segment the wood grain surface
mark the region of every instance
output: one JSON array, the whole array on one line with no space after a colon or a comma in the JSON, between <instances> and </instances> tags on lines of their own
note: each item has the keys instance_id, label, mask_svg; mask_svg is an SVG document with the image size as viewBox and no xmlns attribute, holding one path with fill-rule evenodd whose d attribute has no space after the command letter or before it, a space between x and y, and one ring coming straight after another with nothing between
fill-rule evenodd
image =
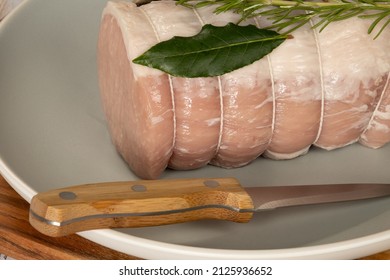
<instances>
[{"instance_id":1,"label":"wood grain surface","mask_svg":"<svg viewBox=\"0 0 390 280\"><path fill-rule=\"evenodd\" d=\"M29 204L13 190L7 182L0 175L0 253L15 259L21 259L26 260L30 259L57 260L68 260L87 259L91 260L98 259L136 259L135 257L115 251L97 244L74 234L66 237L51 238L38 232L30 225L28 220Z\"/></svg>"},{"instance_id":2,"label":"wood grain surface","mask_svg":"<svg viewBox=\"0 0 390 280\"><path fill-rule=\"evenodd\" d=\"M61 260L84 259L94 260L95 259L138 259L136 258L110 249L97 244L74 234L66 237L51 238L36 231L29 223L29 204L13 190L7 182L0 175L0 253L4 254L15 259L36 259L47 260L52 259ZM390 260L390 250L362 258L363 260Z\"/></svg>"},{"instance_id":3,"label":"wood grain surface","mask_svg":"<svg viewBox=\"0 0 390 280\"><path fill-rule=\"evenodd\" d=\"M134 182L108 182L87 184L52 190L36 195L31 202L30 223L39 231L49 236L57 237L92 229L142 227L172 224L207 219L224 220L244 223L251 220L253 213L234 211L229 209L253 209L252 199L244 190L236 178L207 178L177 179L153 180L141 180ZM47 222L48 220L64 224L60 227ZM137 214L140 216L122 216L123 212ZM72 197L65 199L61 194L71 194ZM141 213L160 213L153 215L145 215ZM215 204L221 207L207 207ZM187 208L192 209L187 211L180 211Z\"/></svg>"}]
</instances>

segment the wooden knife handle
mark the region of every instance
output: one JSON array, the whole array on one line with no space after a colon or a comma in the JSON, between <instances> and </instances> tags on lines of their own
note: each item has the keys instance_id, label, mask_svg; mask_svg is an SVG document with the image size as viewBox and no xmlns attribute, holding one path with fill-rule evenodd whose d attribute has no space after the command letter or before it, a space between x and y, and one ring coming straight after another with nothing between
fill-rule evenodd
<instances>
[{"instance_id":1,"label":"wooden knife handle","mask_svg":"<svg viewBox=\"0 0 390 280\"><path fill-rule=\"evenodd\" d=\"M248 212L238 212L243 209L253 209L252 200L235 178L205 178L198 179L146 180L126 182L114 182L82 185L53 190L35 195L32 200L30 207L30 223L39 231L50 236L62 236L85 230L108 228L139 227L153 226L186 222L205 219L217 219L238 222L248 222L254 213Z\"/></svg>"}]
</instances>

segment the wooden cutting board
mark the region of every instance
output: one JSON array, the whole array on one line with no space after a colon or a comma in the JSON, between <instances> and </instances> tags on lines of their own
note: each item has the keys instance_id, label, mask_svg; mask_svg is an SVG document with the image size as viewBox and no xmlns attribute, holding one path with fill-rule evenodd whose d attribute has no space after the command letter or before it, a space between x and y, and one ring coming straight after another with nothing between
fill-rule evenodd
<instances>
[{"instance_id":1,"label":"wooden cutting board","mask_svg":"<svg viewBox=\"0 0 390 280\"><path fill-rule=\"evenodd\" d=\"M74 234L66 237L52 238L43 235L35 230L30 224L28 220L29 204L13 190L7 182L0 175L0 253L4 254L15 259L36 259L47 260L51 259L62 260L87 259L91 260L98 259L126 260L137 259L136 257L121 253L102 246ZM390 260L390 250L384 252L363 258L373 260Z\"/></svg>"},{"instance_id":2,"label":"wooden cutting board","mask_svg":"<svg viewBox=\"0 0 390 280\"><path fill-rule=\"evenodd\" d=\"M0 253L15 259L29 260L30 259L59 260L90 259L88 260L101 259L120 259L124 260L131 259L136 259L135 257L115 251L97 244L74 234L66 237L56 238L51 238L39 233L29 223L28 218L29 204L11 188L9 184L0 175Z\"/></svg>"}]
</instances>

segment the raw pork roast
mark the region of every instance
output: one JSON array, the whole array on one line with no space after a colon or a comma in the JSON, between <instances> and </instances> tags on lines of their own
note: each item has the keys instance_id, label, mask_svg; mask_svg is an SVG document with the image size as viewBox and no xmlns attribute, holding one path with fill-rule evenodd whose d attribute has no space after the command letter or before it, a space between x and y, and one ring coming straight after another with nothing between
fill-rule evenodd
<instances>
[{"instance_id":1,"label":"raw pork roast","mask_svg":"<svg viewBox=\"0 0 390 280\"><path fill-rule=\"evenodd\" d=\"M147 179L157 178L167 167L182 170L194 169L209 164L230 168L244 166L262 155L276 159L289 159L305 154L312 145L329 150L357 142L369 147L378 148L390 141L390 33L386 29L376 41L367 32L370 22L355 18L331 24L320 33L308 26L295 31L292 39L287 40L266 57L250 65L219 77L203 78L185 78L173 77L158 70L135 64L131 61L159 42L178 36L192 36L199 32L202 26L207 23L219 26L238 21L239 15L231 13L213 14L214 7L207 7L194 10L176 5L174 1L157 1L139 7L129 2L109 2L103 12L98 45L99 78L102 100L113 142L119 152L137 176ZM265 25L263 18L255 18L245 24Z\"/></svg>"}]
</instances>

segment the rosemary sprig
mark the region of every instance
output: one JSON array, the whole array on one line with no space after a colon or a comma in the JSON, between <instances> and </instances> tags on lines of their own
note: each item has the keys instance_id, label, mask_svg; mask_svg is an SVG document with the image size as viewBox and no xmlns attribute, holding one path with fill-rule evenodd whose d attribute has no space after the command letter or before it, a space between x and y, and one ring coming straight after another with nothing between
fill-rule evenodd
<instances>
[{"instance_id":1,"label":"rosemary sprig","mask_svg":"<svg viewBox=\"0 0 390 280\"><path fill-rule=\"evenodd\" d=\"M258 28L253 25L242 26L237 24L230 23L222 27L216 27L209 25L204 26L199 34L188 37L174 37L170 40L159 43L140 56L134 59L133 62L150 67L156 68L175 76L186 77L209 77L222 75L245 66L269 54L285 40L291 38L288 34L309 22L321 31L332 22L345 20L354 16L372 21L367 31L369 33L376 32L376 39L390 24L390 0L328 0L324 3L319 0L201 0L199 3L192 0L176 0L178 4L190 7L198 7L214 5L214 13L233 12L241 15L241 21L257 16L262 16L268 19L271 24L267 27Z\"/></svg>"},{"instance_id":2,"label":"rosemary sprig","mask_svg":"<svg viewBox=\"0 0 390 280\"><path fill-rule=\"evenodd\" d=\"M279 32L282 31L283 34L289 33L309 22L312 18L316 17L320 20L312 27L322 30L332 22L344 20L353 17L357 17L367 19L372 21L367 33L371 33L378 28L375 38L379 36L390 24L390 0L329 0L325 2L317 2L297 0L202 0L193 4L192 0L178 0L178 4L199 7L212 5L216 5L215 13L221 13L229 11L240 14L242 20L261 15L267 18L272 24L265 28L272 28Z\"/></svg>"}]
</instances>

